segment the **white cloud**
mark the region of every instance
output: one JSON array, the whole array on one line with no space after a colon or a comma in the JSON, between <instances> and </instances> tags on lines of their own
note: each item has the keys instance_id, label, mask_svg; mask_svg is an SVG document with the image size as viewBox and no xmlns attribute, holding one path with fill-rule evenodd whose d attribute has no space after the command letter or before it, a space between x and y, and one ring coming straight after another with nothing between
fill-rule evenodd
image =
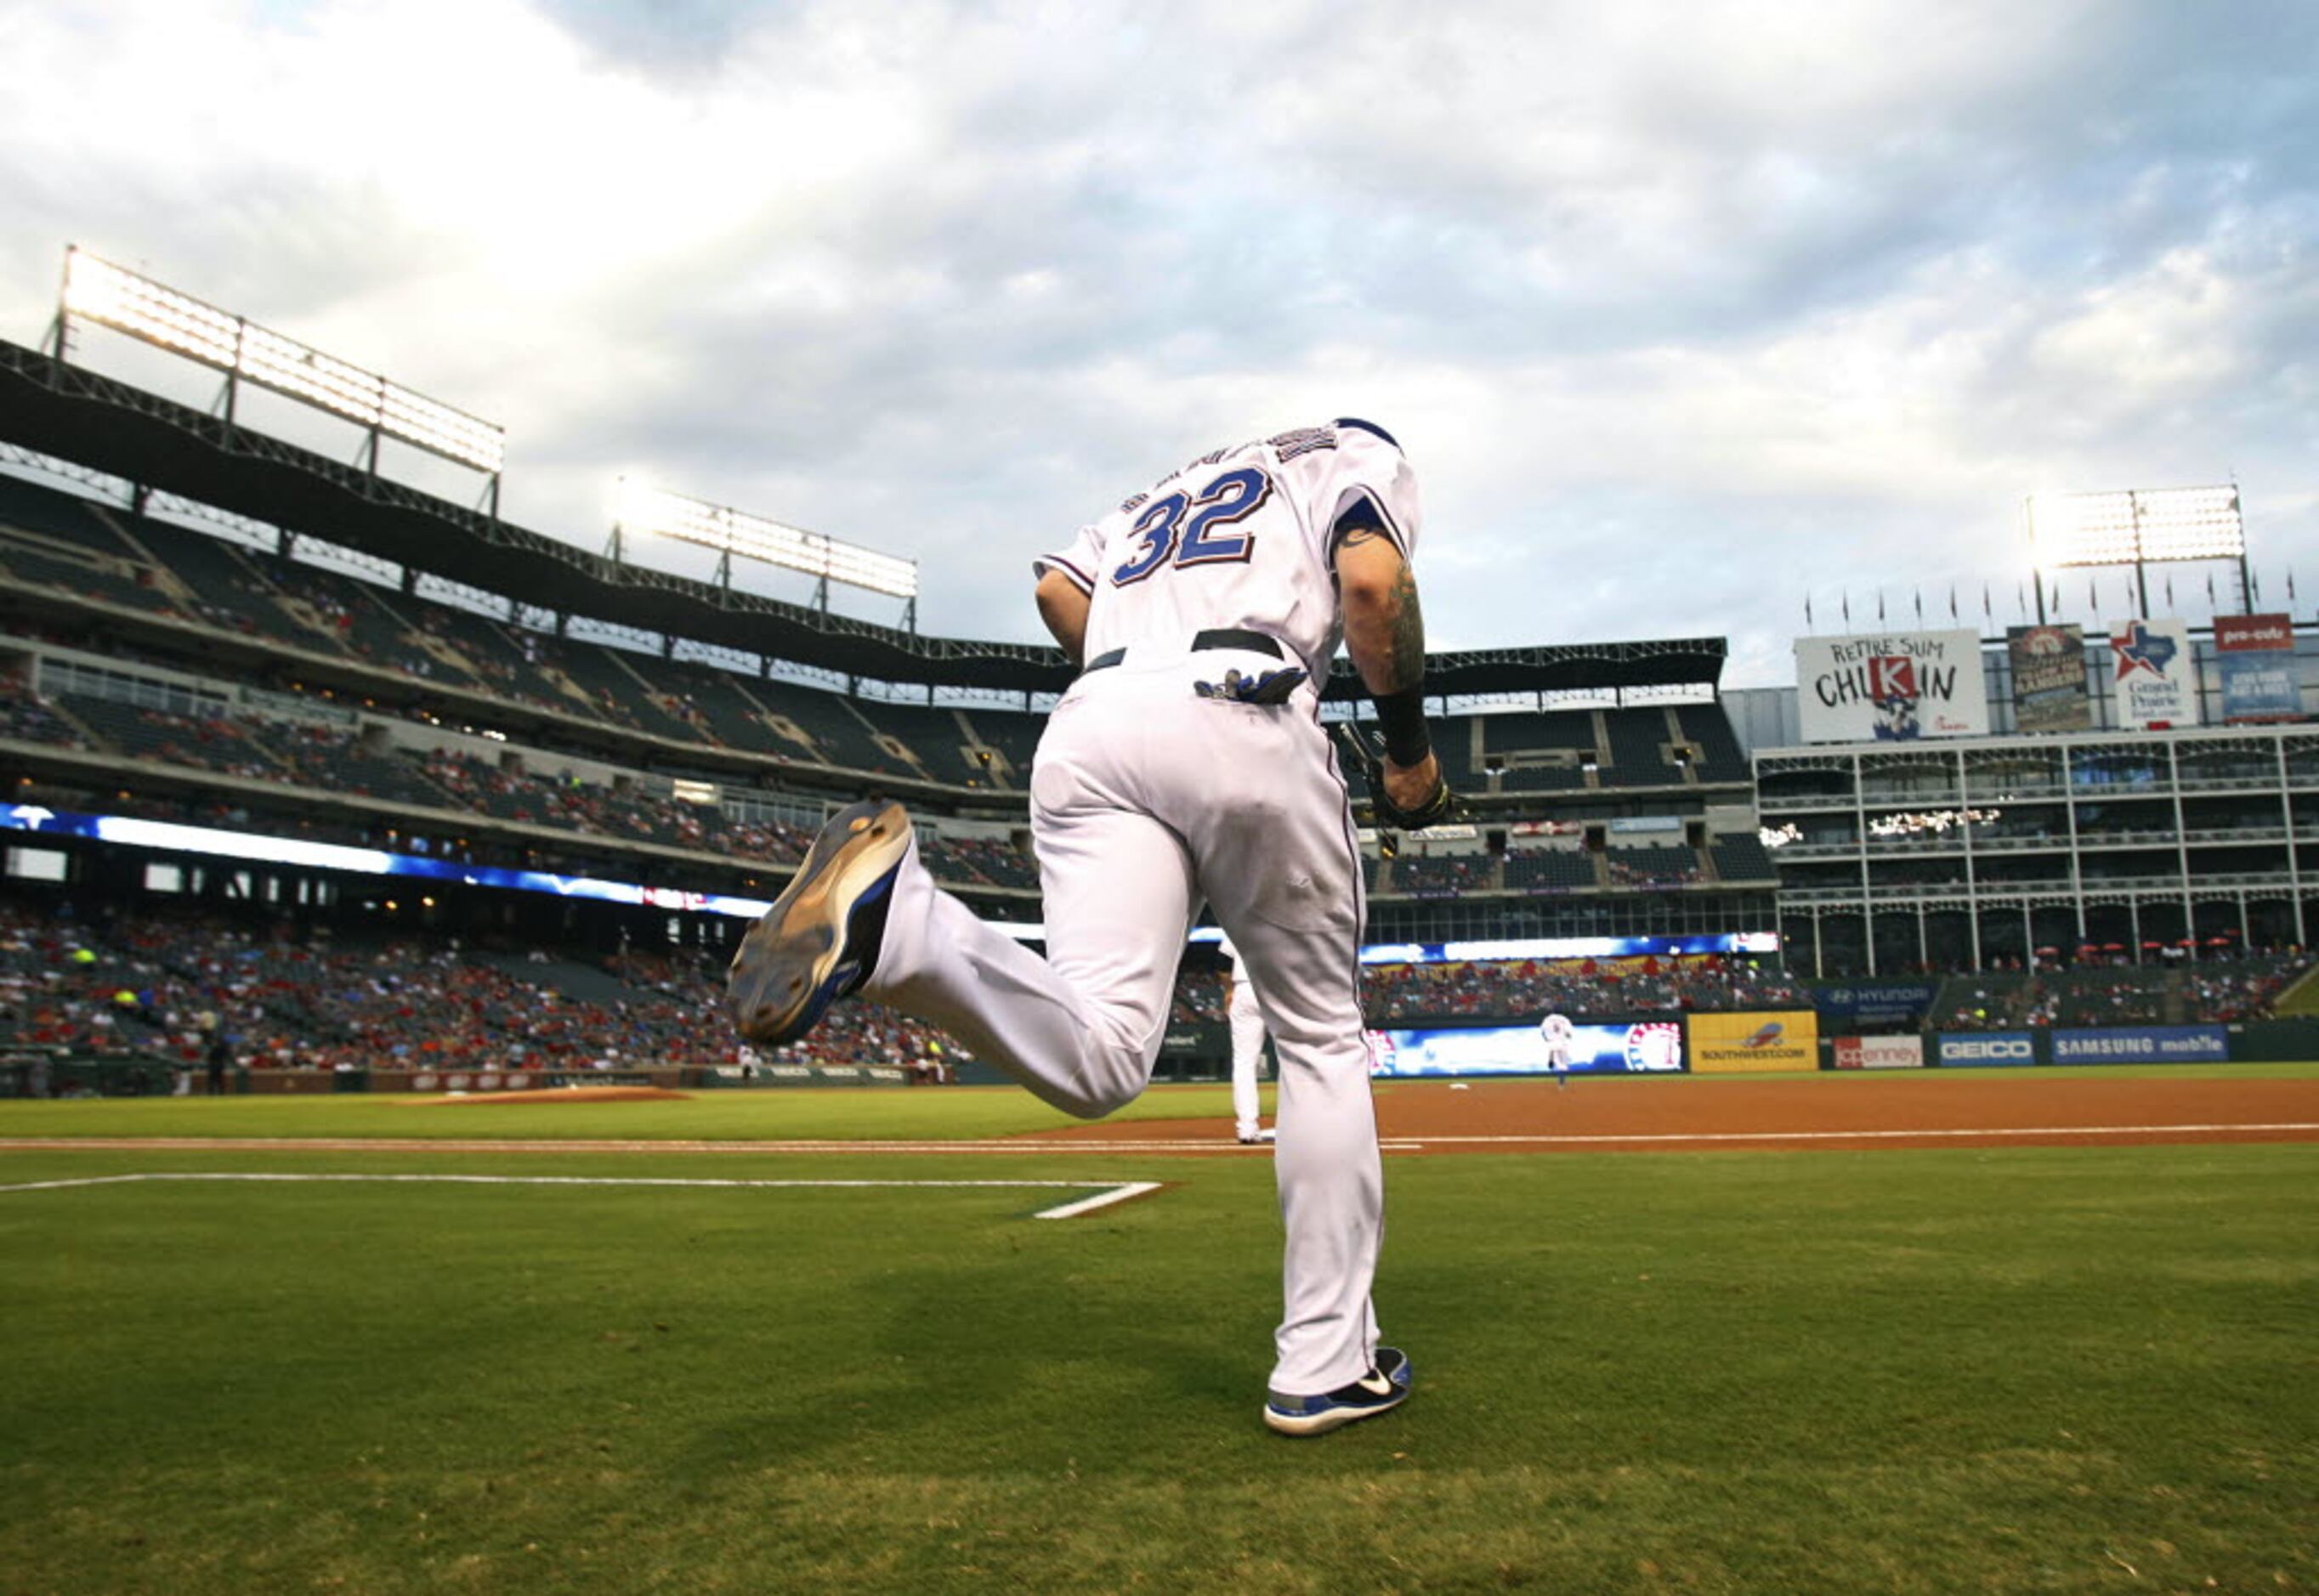
<instances>
[{"instance_id":1,"label":"white cloud","mask_svg":"<svg viewBox=\"0 0 2319 1596\"><path fill-rule=\"evenodd\" d=\"M2306 11L2251 6L2223 31L2161 5L1538 6L1194 5L1134 21L1049 6L824 4L790 9L527 0L120 0L0 10L13 95L0 109L0 333L31 340L47 317L59 248L73 239L510 426L509 513L583 543L602 538L606 485L623 468L924 560L932 630L1027 636L1024 559L1164 463L1236 436L1331 413L1372 414L1402 436L1425 474L1433 528L1421 565L1436 639L1450 645L1727 631L1751 671L1782 658L1804 592L1972 586L2018 564L2016 507L2027 491L2241 475L2256 507L2258 551L2282 566L2313 548L2318 132Z\"/></svg>"}]
</instances>

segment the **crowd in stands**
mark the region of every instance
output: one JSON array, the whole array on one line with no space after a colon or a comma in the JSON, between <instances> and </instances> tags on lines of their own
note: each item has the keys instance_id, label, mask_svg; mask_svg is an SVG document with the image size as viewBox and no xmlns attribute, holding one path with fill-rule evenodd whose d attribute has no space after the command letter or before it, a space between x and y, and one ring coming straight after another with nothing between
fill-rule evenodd
<instances>
[{"instance_id":1,"label":"crowd in stands","mask_svg":"<svg viewBox=\"0 0 2319 1596\"><path fill-rule=\"evenodd\" d=\"M2095 1027L2186 1023L2226 1023L2269 1015L2272 1003L2312 966L2309 954L2233 953L2220 949L2199 961L2134 963L2113 958L2089 958L2072 963L2042 960L2032 969L1976 972L1950 978L1928 1023L1941 1030L1985 1030Z\"/></svg>"},{"instance_id":2,"label":"crowd in stands","mask_svg":"<svg viewBox=\"0 0 2319 1596\"><path fill-rule=\"evenodd\" d=\"M1703 879L1695 856L1676 848L1609 850L1603 856L1605 876L1612 888L1646 890L1693 885Z\"/></svg>"},{"instance_id":3,"label":"crowd in stands","mask_svg":"<svg viewBox=\"0 0 2319 1596\"><path fill-rule=\"evenodd\" d=\"M212 1036L221 1034L241 1068L602 1070L675 1065L799 1063L898 1065L926 1079L948 1079L968 1054L940 1032L870 1002L842 1005L803 1043L767 1052L747 1049L722 1014L724 959L710 954L622 955L606 963L625 991L609 1000L589 1000L475 956L455 940L400 937L340 946L326 934L259 936L210 917L118 917L93 926L13 902L0 905L0 1046L95 1053L131 1052L188 1068L203 1060Z\"/></svg>"},{"instance_id":4,"label":"crowd in stands","mask_svg":"<svg viewBox=\"0 0 2319 1596\"><path fill-rule=\"evenodd\" d=\"M1739 1010L1809 1005L1809 996L1802 987L1774 969L1741 960L1698 957L1592 960L1507 960L1367 966L1362 972L1365 1020L1373 1026L1419 1019L1467 1016L1530 1018L1558 1011L1573 1016ZM1223 970L1188 964L1178 973L1171 1013L1178 1023L1223 1021L1228 998Z\"/></svg>"},{"instance_id":5,"label":"crowd in stands","mask_svg":"<svg viewBox=\"0 0 2319 1596\"><path fill-rule=\"evenodd\" d=\"M870 1063L899 1065L919 1079L939 1084L953 1081L956 1064L972 1056L941 1031L868 999L834 1005L809 1035L786 1048L759 1051L726 1042L721 1062L836 1064ZM661 1008L696 1032L705 1028L729 1038L723 1010L726 959L705 952L643 954L629 952L608 960L607 967L630 986L651 995Z\"/></svg>"},{"instance_id":6,"label":"crowd in stands","mask_svg":"<svg viewBox=\"0 0 2319 1596\"><path fill-rule=\"evenodd\" d=\"M1555 1011L1577 1015L1747 1009L1789 1006L1809 1002L1804 990L1776 971L1746 960L1713 957L1564 961L1527 960L1372 966L1364 970L1364 1007L1372 1023L1430 1016L1475 1015L1535 1015Z\"/></svg>"},{"instance_id":7,"label":"crowd in stands","mask_svg":"<svg viewBox=\"0 0 2319 1596\"><path fill-rule=\"evenodd\" d=\"M14 674L0 674L0 736L68 748L88 748L88 740L64 719L37 691Z\"/></svg>"}]
</instances>

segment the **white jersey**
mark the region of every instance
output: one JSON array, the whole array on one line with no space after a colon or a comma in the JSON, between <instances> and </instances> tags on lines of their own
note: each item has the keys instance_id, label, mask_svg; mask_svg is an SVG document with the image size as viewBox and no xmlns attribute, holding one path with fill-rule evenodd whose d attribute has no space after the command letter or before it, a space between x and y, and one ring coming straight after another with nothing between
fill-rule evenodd
<instances>
[{"instance_id":1,"label":"white jersey","mask_svg":"<svg viewBox=\"0 0 2319 1596\"><path fill-rule=\"evenodd\" d=\"M1348 419L1213 452L1168 476L1080 531L1069 546L1034 561L1035 572L1061 573L1091 596L1083 651L1090 661L1115 648L1150 643L1181 650L1203 629L1241 628L1264 632L1287 645L1317 679L1323 676L1341 641L1342 626L1333 572L1338 524L1350 510L1393 539L1405 559L1412 558L1421 519L1415 477L1394 440L1373 424Z\"/></svg>"},{"instance_id":2,"label":"white jersey","mask_svg":"<svg viewBox=\"0 0 2319 1596\"><path fill-rule=\"evenodd\" d=\"M1572 1021L1558 1012L1546 1016L1539 1024L1539 1034L1548 1050L1549 1058L1557 1061L1566 1061L1575 1037L1575 1028Z\"/></svg>"}]
</instances>

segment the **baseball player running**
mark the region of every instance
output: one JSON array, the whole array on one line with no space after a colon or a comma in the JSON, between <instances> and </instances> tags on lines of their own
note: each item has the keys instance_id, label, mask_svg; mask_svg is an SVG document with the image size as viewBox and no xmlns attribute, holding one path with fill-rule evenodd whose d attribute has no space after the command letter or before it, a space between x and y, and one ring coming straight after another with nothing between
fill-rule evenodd
<instances>
[{"instance_id":1,"label":"baseball player running","mask_svg":"<svg viewBox=\"0 0 2319 1596\"><path fill-rule=\"evenodd\" d=\"M1260 1125L1260 1099L1258 1083L1266 1034L1260 1004L1236 948L1226 938L1219 949L1229 959L1227 1015L1232 1052L1231 1085L1237 1141L1243 1146L1272 1142L1276 1134Z\"/></svg>"},{"instance_id":2,"label":"baseball player running","mask_svg":"<svg viewBox=\"0 0 2319 1596\"><path fill-rule=\"evenodd\" d=\"M1547 1014L1539 1024L1539 1034L1547 1049L1548 1063L1558 1090L1566 1089L1576 1028L1568 1017L1557 1012Z\"/></svg>"},{"instance_id":3,"label":"baseball player running","mask_svg":"<svg viewBox=\"0 0 2319 1596\"><path fill-rule=\"evenodd\" d=\"M1415 477L1394 439L1370 423L1346 419L1217 450L1158 481L1033 564L1042 619L1083 670L1048 719L1037 753L1030 799L1049 955L1043 961L934 886L901 805L878 799L848 807L826 825L796 877L735 954L726 1002L749 1041L777 1046L806 1034L831 1002L858 991L942 1027L1045 1101L1079 1117L1098 1118L1133 1099L1147 1085L1164 1031L1178 957L1204 899L1241 952L1275 1040L1279 1079L1275 1170L1286 1234L1284 1297L1264 1420L1277 1432L1310 1436L1390 1410L1410 1391L1409 1358L1379 1340L1369 1295L1383 1229L1382 1177L1357 987L1364 888L1347 789L1319 721L1318 683L1342 638L1375 701L1385 746L1371 796L1381 823L1411 830L1439 821L1451 804L1422 717L1423 629L1410 559L1421 525Z\"/></svg>"}]
</instances>

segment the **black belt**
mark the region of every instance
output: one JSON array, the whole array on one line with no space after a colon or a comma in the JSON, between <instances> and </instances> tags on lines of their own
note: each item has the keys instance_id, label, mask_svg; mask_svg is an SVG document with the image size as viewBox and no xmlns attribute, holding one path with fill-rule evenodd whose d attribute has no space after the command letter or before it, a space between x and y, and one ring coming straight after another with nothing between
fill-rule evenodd
<instances>
[{"instance_id":1,"label":"black belt","mask_svg":"<svg viewBox=\"0 0 2319 1596\"><path fill-rule=\"evenodd\" d=\"M1190 645L1191 651L1244 650L1262 654L1277 659L1286 659L1286 653L1277 640L1264 633L1241 628L1220 628L1201 631L1196 635ZM1107 651L1089 661L1083 669L1082 675L1123 663L1128 649L1123 646Z\"/></svg>"}]
</instances>

